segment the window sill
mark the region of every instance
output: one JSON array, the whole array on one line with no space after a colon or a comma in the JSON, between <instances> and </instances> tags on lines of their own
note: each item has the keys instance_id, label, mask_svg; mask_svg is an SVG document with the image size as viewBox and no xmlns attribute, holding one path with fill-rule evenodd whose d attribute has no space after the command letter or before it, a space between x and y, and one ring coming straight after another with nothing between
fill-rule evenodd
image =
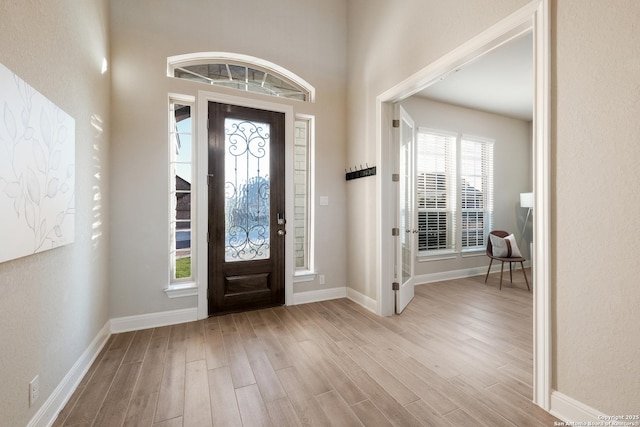
<instances>
[{"instance_id":1,"label":"window sill","mask_svg":"<svg viewBox=\"0 0 640 427\"><path fill-rule=\"evenodd\" d=\"M163 290L169 299L192 296L198 296L198 288L196 282L184 282L186 283L171 284Z\"/></svg>"},{"instance_id":2,"label":"window sill","mask_svg":"<svg viewBox=\"0 0 640 427\"><path fill-rule=\"evenodd\" d=\"M463 251L461 255L462 255L463 258L471 257L475 257L486 256L486 251L483 247L483 249L476 249L467 251Z\"/></svg>"},{"instance_id":3,"label":"window sill","mask_svg":"<svg viewBox=\"0 0 640 427\"><path fill-rule=\"evenodd\" d=\"M441 253L428 254L424 254L418 255L418 262L425 262L445 260L455 259L459 256L457 252L439 252Z\"/></svg>"},{"instance_id":4,"label":"window sill","mask_svg":"<svg viewBox=\"0 0 640 427\"><path fill-rule=\"evenodd\" d=\"M293 283L310 282L315 280L316 276L316 272L308 270L295 271L293 279Z\"/></svg>"}]
</instances>

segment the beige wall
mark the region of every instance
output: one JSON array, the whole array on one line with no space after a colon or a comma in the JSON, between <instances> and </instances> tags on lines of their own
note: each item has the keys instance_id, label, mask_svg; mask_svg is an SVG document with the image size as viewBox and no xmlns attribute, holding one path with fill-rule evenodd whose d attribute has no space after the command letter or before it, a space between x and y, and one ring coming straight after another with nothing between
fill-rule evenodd
<instances>
[{"instance_id":1,"label":"beige wall","mask_svg":"<svg viewBox=\"0 0 640 427\"><path fill-rule=\"evenodd\" d=\"M305 2L273 1L266 8L261 1L209 0L190 1L188 7L182 2L163 0L146 1L112 0L111 5L113 83L112 200L111 270L111 317L121 317L197 306L195 297L168 299L163 290L169 283L169 240L167 142L167 99L170 92L196 96L198 90L215 90L210 86L166 77L167 56L194 52L219 51L251 55L282 66L306 80L316 88L316 104L281 100L294 106L295 112L316 115L316 197L329 196L329 206L318 206L316 213L316 270L326 276L326 283L307 282L294 284L294 292L346 286L346 208L344 179L346 120L345 116L346 70L346 3L342 0ZM243 92L219 89L221 93L239 95ZM249 97L270 100L274 98L254 95Z\"/></svg>"},{"instance_id":2,"label":"beige wall","mask_svg":"<svg viewBox=\"0 0 640 427\"><path fill-rule=\"evenodd\" d=\"M0 425L25 426L51 394L108 320L108 271L107 266L109 193L107 184L109 176L109 74L101 74L102 59L108 56L108 13L106 1L97 0L77 2L62 0L45 1L0 1L0 62L6 66L75 119L76 163L75 242L70 245L0 264L0 379ZM40 399L29 409L28 384L36 374L40 375ZM101 118L104 131L100 133L92 125L92 118Z\"/></svg>"},{"instance_id":3,"label":"beige wall","mask_svg":"<svg viewBox=\"0 0 640 427\"><path fill-rule=\"evenodd\" d=\"M558 1L552 8L552 64L553 87L552 102L553 211L553 240L555 323L554 355L556 371L553 383L558 390L608 414L637 414L640 407L640 283L637 256L640 251L640 241L637 237L640 224L640 204L637 197L640 174L640 44L640 3L635 0L608 2Z\"/></svg>"},{"instance_id":4,"label":"beige wall","mask_svg":"<svg viewBox=\"0 0 640 427\"><path fill-rule=\"evenodd\" d=\"M0 379L0 414L7 425L26 425L110 317L196 306L193 298L168 301L162 291L168 277L166 108L168 91L196 94L195 84L170 80L163 75L167 56L194 51L225 50L257 56L284 66L311 82L318 90L318 101L309 111L318 117L317 195L329 195L331 204L319 212L316 226L318 270L327 274L327 287L344 285L376 299L376 193L374 178L344 182L344 166L375 163L375 97L525 4L527 0L479 0L474 2L423 0L406 0L402 7L386 0L349 0L346 23L343 1L281 2L282 9L260 7L260 1L193 1L191 9L167 0L111 1L114 85L111 121L109 106L109 74L100 75L101 59L109 54L107 1L0 1L0 61L76 119L76 242L72 245L0 264ZM640 59L639 4L635 0L601 1L552 0L552 195L553 387L561 392L607 414L637 413L640 396L640 291L636 258L640 244L636 236L640 207L635 197L639 175ZM41 378L40 404L28 409L27 384L38 373ZM246 17L243 36L233 37L231 15ZM93 114L103 119L103 134L90 125ZM107 266L108 235L111 239L111 266ZM350 124L346 151L344 134L347 118ZM318 289L313 282L300 289Z\"/></svg>"},{"instance_id":5,"label":"beige wall","mask_svg":"<svg viewBox=\"0 0 640 427\"><path fill-rule=\"evenodd\" d=\"M531 143L529 122L494 114L447 104L413 96L400 103L413 119L417 127L423 127L491 139L495 140L494 147L494 208L493 229L508 230L516 235L517 241L524 256L529 259L528 243L524 244L520 236L526 216L526 209L519 208L519 193L531 191ZM453 259L427 261L428 257L421 258L422 262L416 262L414 275L418 276L436 273L482 267L486 270L488 260L483 249L478 256L458 255Z\"/></svg>"},{"instance_id":6,"label":"beige wall","mask_svg":"<svg viewBox=\"0 0 640 427\"><path fill-rule=\"evenodd\" d=\"M636 236L640 205L636 199L640 154L638 139L640 131L640 34L637 30L640 4L631 0L612 3L595 1L560 0L551 2L552 48L552 240L553 348L554 389L607 414L637 413L640 394L640 321L637 255L640 244ZM527 3L523 0L486 0L471 2L407 1L405 8L383 0L350 0L348 20L349 96L349 131L348 162L375 161L375 97ZM348 219L349 265L349 285L375 299L376 261L375 218L372 213L362 218L362 212L375 212L375 182L361 180L356 186L348 187L349 203Z\"/></svg>"}]
</instances>

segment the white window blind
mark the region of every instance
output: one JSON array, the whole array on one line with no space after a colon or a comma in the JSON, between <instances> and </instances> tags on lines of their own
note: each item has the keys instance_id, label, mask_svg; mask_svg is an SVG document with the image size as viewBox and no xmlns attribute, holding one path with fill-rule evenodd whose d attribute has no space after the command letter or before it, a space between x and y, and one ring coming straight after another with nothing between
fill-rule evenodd
<instances>
[{"instance_id":1,"label":"white window blind","mask_svg":"<svg viewBox=\"0 0 640 427\"><path fill-rule=\"evenodd\" d=\"M416 172L417 178L418 242L418 250L422 252L447 251L455 250L456 192L456 135L420 128L417 137L417 161Z\"/></svg>"},{"instance_id":2,"label":"white window blind","mask_svg":"<svg viewBox=\"0 0 640 427\"><path fill-rule=\"evenodd\" d=\"M295 128L294 195L294 217L295 263L296 271L312 271L312 260L310 255L311 241L311 189L310 172L311 146L312 118L307 118L297 117L295 121Z\"/></svg>"},{"instance_id":3,"label":"white window blind","mask_svg":"<svg viewBox=\"0 0 640 427\"><path fill-rule=\"evenodd\" d=\"M461 250L478 249L486 247L486 237L492 228L493 210L493 142L470 138L463 136L460 147L460 173L461 229Z\"/></svg>"}]
</instances>

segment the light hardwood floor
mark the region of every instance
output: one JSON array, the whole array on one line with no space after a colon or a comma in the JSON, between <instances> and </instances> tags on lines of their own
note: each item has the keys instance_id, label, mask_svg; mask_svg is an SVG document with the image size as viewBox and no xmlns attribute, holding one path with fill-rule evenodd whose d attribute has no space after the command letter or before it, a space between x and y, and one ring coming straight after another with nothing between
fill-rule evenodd
<instances>
[{"instance_id":1,"label":"light hardwood floor","mask_svg":"<svg viewBox=\"0 0 640 427\"><path fill-rule=\"evenodd\" d=\"M485 285L483 276L418 286L415 298L402 315L382 319L346 299L221 316L184 324L113 335L56 421L53 426L188 426L279 426L322 425L347 426L550 426L558 420L532 404L532 293L527 292L520 272L516 272L513 286L506 282L498 292L498 277L493 274Z\"/></svg>"}]
</instances>

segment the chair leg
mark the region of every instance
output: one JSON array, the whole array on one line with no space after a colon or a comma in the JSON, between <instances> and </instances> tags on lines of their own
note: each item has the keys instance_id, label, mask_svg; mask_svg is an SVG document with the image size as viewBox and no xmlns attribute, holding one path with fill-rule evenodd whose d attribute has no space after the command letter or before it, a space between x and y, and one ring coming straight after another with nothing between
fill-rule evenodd
<instances>
[{"instance_id":1,"label":"chair leg","mask_svg":"<svg viewBox=\"0 0 640 427\"><path fill-rule=\"evenodd\" d=\"M487 273L485 277L485 283L487 282L488 276L489 275L492 264L493 259L491 258L490 257L490 262Z\"/></svg>"},{"instance_id":2,"label":"chair leg","mask_svg":"<svg viewBox=\"0 0 640 427\"><path fill-rule=\"evenodd\" d=\"M525 280L527 287L529 291L531 290L529 286L528 280L526 274L523 263L521 260L521 266Z\"/></svg>"},{"instance_id":3,"label":"chair leg","mask_svg":"<svg viewBox=\"0 0 640 427\"><path fill-rule=\"evenodd\" d=\"M500 283L499 290L501 290L503 276L504 266L504 261L502 261L501 268Z\"/></svg>"},{"instance_id":4,"label":"chair leg","mask_svg":"<svg viewBox=\"0 0 640 427\"><path fill-rule=\"evenodd\" d=\"M510 279L510 283L513 283L512 274L512 262L509 262L509 267Z\"/></svg>"}]
</instances>

